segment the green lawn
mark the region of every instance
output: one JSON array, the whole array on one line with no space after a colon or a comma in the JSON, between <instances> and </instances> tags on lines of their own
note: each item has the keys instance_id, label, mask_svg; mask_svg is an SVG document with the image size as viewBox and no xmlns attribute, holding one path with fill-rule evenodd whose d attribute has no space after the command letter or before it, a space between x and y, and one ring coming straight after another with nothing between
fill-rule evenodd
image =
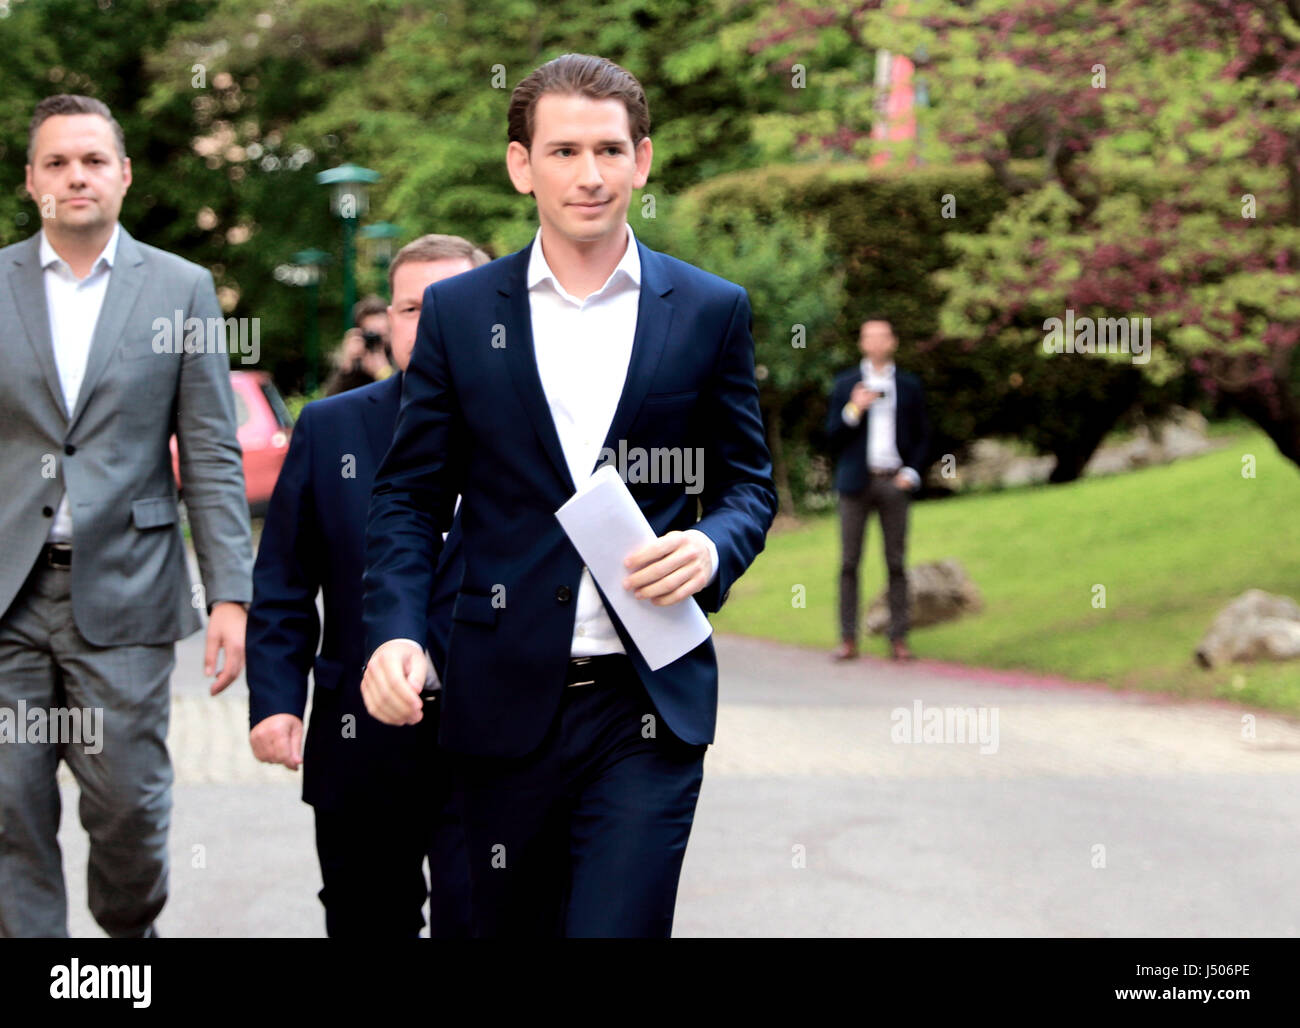
<instances>
[{"instance_id":1,"label":"green lawn","mask_svg":"<svg viewBox=\"0 0 1300 1028\"><path fill-rule=\"evenodd\" d=\"M1225 449L1166 466L1054 487L1031 487L915 504L910 517L909 562L957 558L984 595L984 612L953 623L914 631L910 642L920 656L994 667L1027 670L1187 696L1215 696L1300 714L1300 664L1242 664L1204 672L1191 657L1199 639L1223 604L1252 586L1300 598L1300 471L1280 456L1262 432L1246 432L1227 438ZM732 590L724 611L713 619L717 631L761 637L829 650L836 641L838 526L834 514L809 519L798 528L770 535L765 552ZM884 587L884 572L878 521L871 519L864 558L863 607ZM1243 454L1256 456L1256 478L1242 477ZM1105 609L1093 608L1093 585L1105 586ZM794 607L795 585L806 587L806 608ZM883 641L871 637L867 648L883 654Z\"/></svg>"}]
</instances>

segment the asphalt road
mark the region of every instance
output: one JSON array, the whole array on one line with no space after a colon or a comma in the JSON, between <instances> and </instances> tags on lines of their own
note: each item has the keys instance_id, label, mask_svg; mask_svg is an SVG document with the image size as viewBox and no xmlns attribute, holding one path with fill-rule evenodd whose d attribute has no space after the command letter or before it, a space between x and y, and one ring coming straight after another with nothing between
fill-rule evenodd
<instances>
[{"instance_id":1,"label":"asphalt road","mask_svg":"<svg viewBox=\"0 0 1300 1028\"><path fill-rule=\"evenodd\" d=\"M682 936L1296 936L1300 931L1300 726L1293 720L1219 703L1187 703L1087 686L956 668L926 661L901 667L868 657L850 666L832 665L821 652L720 637L721 706L680 888L675 934ZM247 747L246 692L242 679L218 698L209 698L200 672L202 634L179 643L170 744L175 766L171 899L158 924L165 936L322 936L311 811L299 801L296 774L255 763ZM73 935L100 936L85 906L85 837L76 819L76 787L64 774L64 847ZM931 742L927 726L967 707L985 742L960 740L955 723ZM1243 737L1243 716L1253 716L1254 738Z\"/></svg>"}]
</instances>

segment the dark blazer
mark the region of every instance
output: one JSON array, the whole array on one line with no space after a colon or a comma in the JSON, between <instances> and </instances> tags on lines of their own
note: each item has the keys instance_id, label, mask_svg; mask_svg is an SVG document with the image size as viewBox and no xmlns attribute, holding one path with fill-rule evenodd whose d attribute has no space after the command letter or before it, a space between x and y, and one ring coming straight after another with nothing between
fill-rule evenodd
<instances>
[{"instance_id":1,"label":"dark blazer","mask_svg":"<svg viewBox=\"0 0 1300 1028\"><path fill-rule=\"evenodd\" d=\"M849 400L854 384L862 380L860 365L856 365L836 376L831 392L825 430L835 462L834 488L840 492L859 492L868 484L867 443L869 415L865 413L856 428L843 423L842 409ZM904 466L914 469L922 477L929 463L930 429L921 382L914 374L896 369L895 380L898 393L896 408L896 445Z\"/></svg>"},{"instance_id":2,"label":"dark blazer","mask_svg":"<svg viewBox=\"0 0 1300 1028\"><path fill-rule=\"evenodd\" d=\"M393 443L376 478L367 533L365 608L368 648L424 630L423 605L434 584L434 568L457 494L462 495L463 585L455 601L448 647L440 740L451 750L487 756L520 757L539 745L562 699L583 563L553 514L575 491L541 383L534 352L526 274L532 243L515 253L431 286L426 291ZM703 448L703 492L687 494L684 483L628 485L656 534L697 527L717 545L719 566L714 581L694 597L706 612L717 612L733 584L762 549L777 503L759 408L748 297L740 287L638 243L642 274L636 329L626 381L603 446ZM676 736L693 745L712 741L716 717L717 665L711 638L666 667L652 673L608 604L612 622L662 719ZM493 602L496 586L504 586L504 604Z\"/></svg>"},{"instance_id":3,"label":"dark blazer","mask_svg":"<svg viewBox=\"0 0 1300 1028\"><path fill-rule=\"evenodd\" d=\"M312 710L304 747L303 800L319 808L339 809L373 801L374 795L386 795L394 778L419 783L435 744L421 729L430 719L415 726L387 726L369 716L359 691L364 653L361 594L365 524L374 475L391 439L401 396L401 374L388 379L306 405L297 421L286 460L270 500L253 574L253 600L248 614L246 649L251 725L277 712L303 716L307 698L307 672L313 670ZM444 551L441 591L428 606L429 623L415 638L426 638L436 666L441 667L451 603L459 582L459 529L454 530ZM320 655L315 653L322 636L316 601L318 589L323 593L324 629Z\"/></svg>"}]
</instances>

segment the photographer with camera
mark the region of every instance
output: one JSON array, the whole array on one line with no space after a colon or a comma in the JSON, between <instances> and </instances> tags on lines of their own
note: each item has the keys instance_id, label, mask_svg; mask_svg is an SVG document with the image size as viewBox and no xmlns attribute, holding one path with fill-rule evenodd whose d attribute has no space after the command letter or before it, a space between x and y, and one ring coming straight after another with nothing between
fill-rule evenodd
<instances>
[{"instance_id":1,"label":"photographer with camera","mask_svg":"<svg viewBox=\"0 0 1300 1028\"><path fill-rule=\"evenodd\" d=\"M325 395L331 396L387 378L392 372L389 323L386 304L379 296L370 295L353 306L353 328L346 333L336 357L337 366L325 386Z\"/></svg>"}]
</instances>

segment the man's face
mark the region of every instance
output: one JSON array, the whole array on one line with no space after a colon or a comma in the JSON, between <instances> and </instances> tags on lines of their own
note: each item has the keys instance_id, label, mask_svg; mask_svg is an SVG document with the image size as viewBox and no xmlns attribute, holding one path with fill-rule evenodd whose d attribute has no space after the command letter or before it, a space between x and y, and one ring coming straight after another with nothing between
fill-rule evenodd
<instances>
[{"instance_id":1,"label":"man's face","mask_svg":"<svg viewBox=\"0 0 1300 1028\"><path fill-rule=\"evenodd\" d=\"M35 135L32 163L26 166L26 189L42 213L48 231L93 234L117 222L124 197L132 179L129 159L119 159L113 130L107 120L95 114L52 115L41 124Z\"/></svg>"},{"instance_id":2,"label":"man's face","mask_svg":"<svg viewBox=\"0 0 1300 1028\"><path fill-rule=\"evenodd\" d=\"M889 323L885 321L873 321L863 322L860 333L860 346L862 354L876 364L887 363L896 350L896 341Z\"/></svg>"},{"instance_id":3,"label":"man's face","mask_svg":"<svg viewBox=\"0 0 1300 1028\"><path fill-rule=\"evenodd\" d=\"M425 287L470 269L474 266L467 257L423 262L406 261L399 265L393 276L393 298L388 310L392 333L391 344L394 364L403 372L408 368L415 340Z\"/></svg>"},{"instance_id":4,"label":"man's face","mask_svg":"<svg viewBox=\"0 0 1300 1028\"><path fill-rule=\"evenodd\" d=\"M624 231L632 191L646 185L653 151L648 137L633 147L627 110L621 99L594 100L580 95L546 94L540 97L534 111L534 130L531 151L514 141L508 147L507 162L512 181L519 193L534 193L544 233L557 233L576 243L591 243Z\"/></svg>"}]
</instances>

